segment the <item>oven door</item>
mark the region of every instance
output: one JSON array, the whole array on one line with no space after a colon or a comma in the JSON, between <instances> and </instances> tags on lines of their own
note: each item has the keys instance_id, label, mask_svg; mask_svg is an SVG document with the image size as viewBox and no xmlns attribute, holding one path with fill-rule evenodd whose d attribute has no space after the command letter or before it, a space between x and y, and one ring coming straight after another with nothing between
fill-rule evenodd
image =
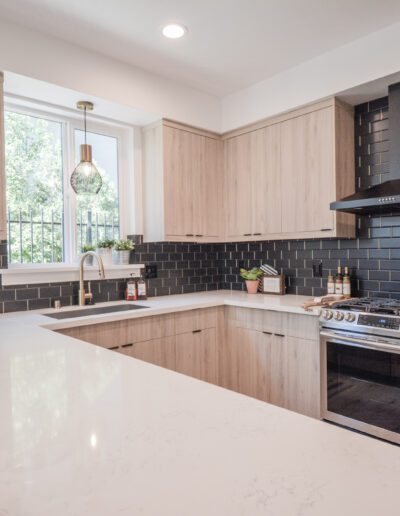
<instances>
[{"instance_id":1,"label":"oven door","mask_svg":"<svg viewBox=\"0 0 400 516\"><path fill-rule=\"evenodd\" d=\"M322 397L321 401L323 418L400 444L400 340L360 335L337 331L323 330L321 334L322 382Z\"/></svg>"}]
</instances>

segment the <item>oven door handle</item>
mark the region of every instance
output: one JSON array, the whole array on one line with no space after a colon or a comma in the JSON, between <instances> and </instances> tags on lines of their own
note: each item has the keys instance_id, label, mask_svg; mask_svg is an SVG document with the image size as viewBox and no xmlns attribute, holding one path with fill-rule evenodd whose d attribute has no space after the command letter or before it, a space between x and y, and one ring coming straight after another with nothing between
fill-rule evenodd
<instances>
[{"instance_id":1,"label":"oven door handle","mask_svg":"<svg viewBox=\"0 0 400 516\"><path fill-rule=\"evenodd\" d=\"M379 351L383 351L392 352L400 354L400 342L398 346L387 342L379 340L375 341L360 339L348 336L344 336L336 333L321 331L321 336L332 341L346 345L353 346L375 350Z\"/></svg>"}]
</instances>

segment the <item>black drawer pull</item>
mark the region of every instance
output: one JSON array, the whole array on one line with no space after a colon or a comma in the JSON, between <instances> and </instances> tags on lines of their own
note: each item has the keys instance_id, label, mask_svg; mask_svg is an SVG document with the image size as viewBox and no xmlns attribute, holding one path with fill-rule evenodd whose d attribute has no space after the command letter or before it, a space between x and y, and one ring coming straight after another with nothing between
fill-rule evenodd
<instances>
[{"instance_id":1,"label":"black drawer pull","mask_svg":"<svg viewBox=\"0 0 400 516\"><path fill-rule=\"evenodd\" d=\"M128 344L124 344L120 347L125 348L133 346L134 343L126 343Z\"/></svg>"},{"instance_id":2,"label":"black drawer pull","mask_svg":"<svg viewBox=\"0 0 400 516\"><path fill-rule=\"evenodd\" d=\"M286 336L283 334L275 333L274 335L281 338L284 338Z\"/></svg>"},{"instance_id":3,"label":"black drawer pull","mask_svg":"<svg viewBox=\"0 0 400 516\"><path fill-rule=\"evenodd\" d=\"M112 346L114 347L110 347L107 349L111 350L115 350L119 349L119 346Z\"/></svg>"},{"instance_id":4,"label":"black drawer pull","mask_svg":"<svg viewBox=\"0 0 400 516\"><path fill-rule=\"evenodd\" d=\"M196 234L195 237L203 237L203 235L201 234Z\"/></svg>"},{"instance_id":5,"label":"black drawer pull","mask_svg":"<svg viewBox=\"0 0 400 516\"><path fill-rule=\"evenodd\" d=\"M253 233L254 236L259 236L263 233Z\"/></svg>"},{"instance_id":6,"label":"black drawer pull","mask_svg":"<svg viewBox=\"0 0 400 516\"><path fill-rule=\"evenodd\" d=\"M242 235L244 236L250 236L253 234L249 233L245 233L245 234Z\"/></svg>"},{"instance_id":7,"label":"black drawer pull","mask_svg":"<svg viewBox=\"0 0 400 516\"><path fill-rule=\"evenodd\" d=\"M268 335L273 335L273 333L268 331L264 331L261 333Z\"/></svg>"},{"instance_id":8,"label":"black drawer pull","mask_svg":"<svg viewBox=\"0 0 400 516\"><path fill-rule=\"evenodd\" d=\"M332 228L323 228L321 229L319 230L321 231L332 231Z\"/></svg>"},{"instance_id":9,"label":"black drawer pull","mask_svg":"<svg viewBox=\"0 0 400 516\"><path fill-rule=\"evenodd\" d=\"M186 237L192 237L195 235L193 234L186 234Z\"/></svg>"},{"instance_id":10,"label":"black drawer pull","mask_svg":"<svg viewBox=\"0 0 400 516\"><path fill-rule=\"evenodd\" d=\"M199 333L203 330L199 329L197 330L193 330L192 333Z\"/></svg>"}]
</instances>

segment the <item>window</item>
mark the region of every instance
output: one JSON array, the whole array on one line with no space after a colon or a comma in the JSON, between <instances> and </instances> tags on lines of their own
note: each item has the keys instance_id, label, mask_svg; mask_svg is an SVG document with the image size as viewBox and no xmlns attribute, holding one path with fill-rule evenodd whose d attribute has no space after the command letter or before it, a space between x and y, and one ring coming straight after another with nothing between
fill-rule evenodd
<instances>
[{"instance_id":1,"label":"window","mask_svg":"<svg viewBox=\"0 0 400 516\"><path fill-rule=\"evenodd\" d=\"M63 262L64 253L63 222L64 218L63 201L62 129L61 123L19 113L6 111L5 116L6 183L9 255L9 262L32 263Z\"/></svg>"},{"instance_id":2,"label":"window","mask_svg":"<svg viewBox=\"0 0 400 516\"><path fill-rule=\"evenodd\" d=\"M126 202L125 179L121 182L120 162L121 146L126 140L123 128L90 121L88 125L94 132L87 132L87 142L93 146L93 160L103 178L103 184L98 196L76 196L70 186L70 176L79 159L80 146L84 138L80 119L74 120L21 109L14 106L6 106L5 117L6 182L9 264L32 264L74 262L85 245L95 245L99 240L123 237L120 212Z\"/></svg>"}]
</instances>

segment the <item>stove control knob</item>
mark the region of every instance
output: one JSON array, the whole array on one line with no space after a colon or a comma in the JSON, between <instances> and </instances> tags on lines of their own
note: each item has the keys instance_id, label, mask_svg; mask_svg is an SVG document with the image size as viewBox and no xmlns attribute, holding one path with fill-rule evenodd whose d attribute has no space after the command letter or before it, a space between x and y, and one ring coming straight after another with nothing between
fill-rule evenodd
<instances>
[{"instance_id":1,"label":"stove control knob","mask_svg":"<svg viewBox=\"0 0 400 516\"><path fill-rule=\"evenodd\" d=\"M322 316L323 314L324 319L329 320L332 318L333 314L330 310L324 310Z\"/></svg>"},{"instance_id":2,"label":"stove control knob","mask_svg":"<svg viewBox=\"0 0 400 516\"><path fill-rule=\"evenodd\" d=\"M335 312L334 314L334 318L336 321L340 321L343 320L344 316L344 314L340 312Z\"/></svg>"},{"instance_id":3,"label":"stove control knob","mask_svg":"<svg viewBox=\"0 0 400 516\"><path fill-rule=\"evenodd\" d=\"M348 322L354 322L355 320L355 314L350 312L345 315L345 320Z\"/></svg>"}]
</instances>

